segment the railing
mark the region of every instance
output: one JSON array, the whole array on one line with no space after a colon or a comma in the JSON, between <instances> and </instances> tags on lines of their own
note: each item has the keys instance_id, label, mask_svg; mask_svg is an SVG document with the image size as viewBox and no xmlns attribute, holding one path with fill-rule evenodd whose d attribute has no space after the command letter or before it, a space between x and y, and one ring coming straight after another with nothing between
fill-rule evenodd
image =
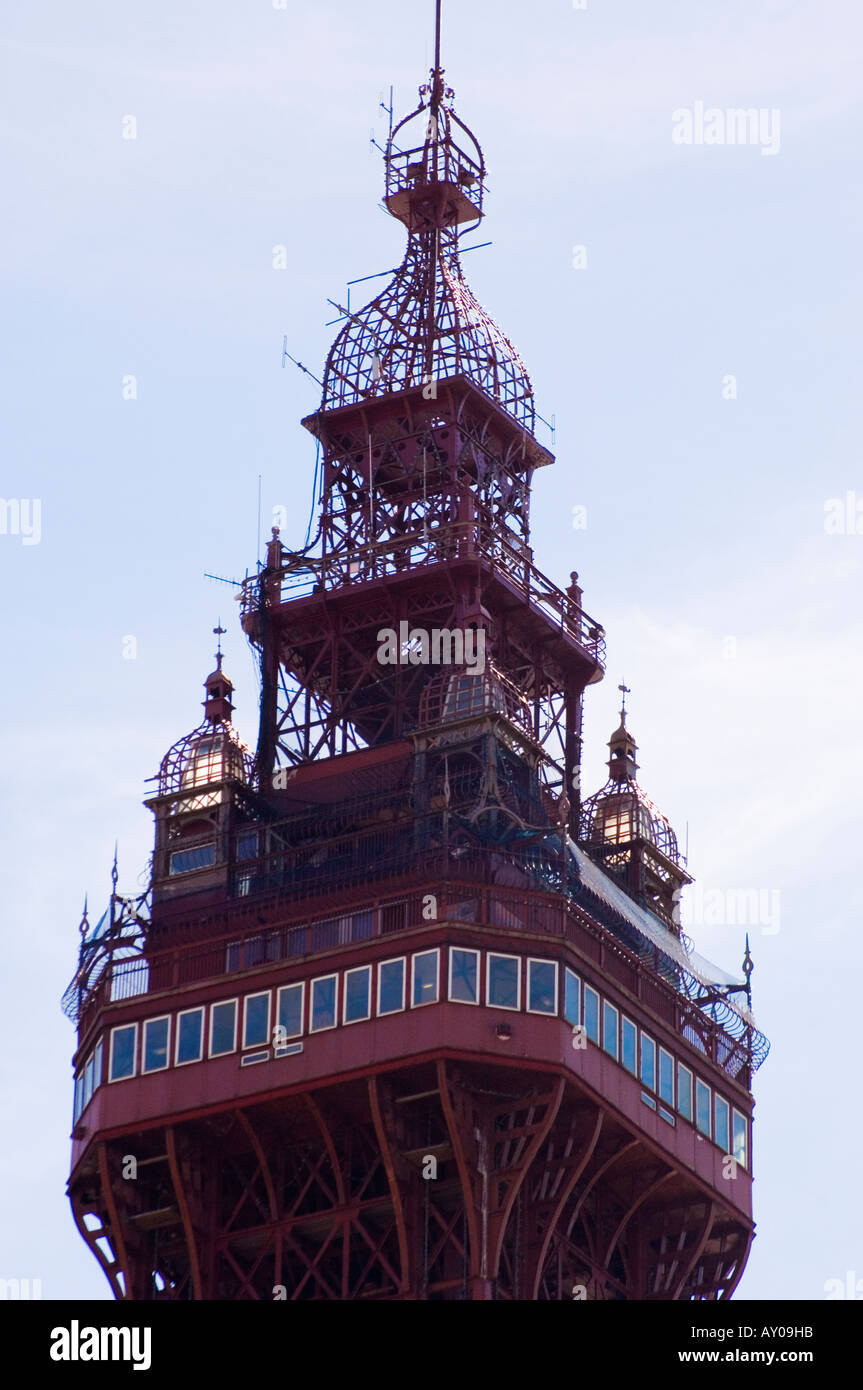
<instances>
[{"instance_id":1,"label":"railing","mask_svg":"<svg viewBox=\"0 0 863 1390\"><path fill-rule=\"evenodd\" d=\"M337 551L321 557L288 562L279 573L281 602L288 602L321 583L328 590L346 585L373 582L457 560L474 559L485 562L521 594L526 603L534 604L565 635L576 641L602 668L605 660L605 630L575 601L534 566L528 546L478 522L466 522L412 533L398 539L362 546L351 552ZM243 582L243 618L257 610L260 602L260 576ZM302 573L309 577L297 580Z\"/></svg>"},{"instance_id":2,"label":"railing","mask_svg":"<svg viewBox=\"0 0 863 1390\"><path fill-rule=\"evenodd\" d=\"M364 897L342 907L338 915L262 927L259 920L260 900L256 900L254 920L243 927L223 910L208 920L213 937L122 959L111 958L80 1005L79 1031L82 1038L98 1010L108 1004L146 994L205 982L413 928L431 925L423 912L430 892L438 896L438 922L459 922L482 928L567 940L602 978L616 982L728 1075L745 1085L766 1056L770 1045L745 1016L648 941L639 952L631 949L575 902L555 892L508 890L493 883L490 858L476 855L445 863L424 860L422 883L417 883L416 868L397 897L382 897L370 905L370 885L366 881ZM197 913L188 923L200 931L208 927L207 917ZM391 878L387 885L388 893L399 893ZM184 923L172 923L174 932L182 932Z\"/></svg>"}]
</instances>

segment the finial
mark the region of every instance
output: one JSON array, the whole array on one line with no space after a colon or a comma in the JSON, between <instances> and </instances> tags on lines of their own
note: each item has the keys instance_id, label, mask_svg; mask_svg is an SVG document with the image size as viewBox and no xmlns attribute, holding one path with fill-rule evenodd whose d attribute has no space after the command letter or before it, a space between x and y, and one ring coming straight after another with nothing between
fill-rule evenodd
<instances>
[{"instance_id":1,"label":"finial","mask_svg":"<svg viewBox=\"0 0 863 1390\"><path fill-rule=\"evenodd\" d=\"M111 873L112 893L116 894L118 879L118 843L115 839L115 846Z\"/></svg>"},{"instance_id":2,"label":"finial","mask_svg":"<svg viewBox=\"0 0 863 1390\"><path fill-rule=\"evenodd\" d=\"M221 670L222 661L221 640L221 636L225 634L226 630L222 626L219 618L218 624L212 631L218 638L216 655L217 665L217 669Z\"/></svg>"},{"instance_id":3,"label":"finial","mask_svg":"<svg viewBox=\"0 0 863 1390\"><path fill-rule=\"evenodd\" d=\"M621 719L625 722L625 698L627 693L631 693L631 689L623 682L618 687L622 694Z\"/></svg>"},{"instance_id":4,"label":"finial","mask_svg":"<svg viewBox=\"0 0 863 1390\"><path fill-rule=\"evenodd\" d=\"M78 928L81 939L83 943L89 930L88 909L88 898L85 892L83 912L81 921Z\"/></svg>"},{"instance_id":5,"label":"finial","mask_svg":"<svg viewBox=\"0 0 863 1390\"><path fill-rule=\"evenodd\" d=\"M745 954L742 967L746 982L747 1003L751 1010L751 975L754 969L754 963L751 956L749 938L747 931L745 938Z\"/></svg>"}]
</instances>

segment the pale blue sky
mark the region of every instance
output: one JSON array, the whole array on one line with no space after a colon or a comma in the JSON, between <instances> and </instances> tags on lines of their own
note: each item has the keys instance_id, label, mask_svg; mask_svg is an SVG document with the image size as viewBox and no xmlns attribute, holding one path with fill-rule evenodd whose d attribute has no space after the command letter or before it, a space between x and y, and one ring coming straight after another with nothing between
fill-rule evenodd
<instances>
[{"instance_id":1,"label":"pale blue sky","mask_svg":"<svg viewBox=\"0 0 863 1390\"><path fill-rule=\"evenodd\" d=\"M525 356L543 416L557 416L556 466L538 476L533 511L536 558L558 583L579 569L587 607L609 630L609 678L587 698L586 788L599 784L621 676L626 676L645 789L690 841L691 868L704 888L779 890L780 930L753 928L755 1010L774 1051L756 1081L756 1242L738 1297L821 1299L827 1279L863 1274L859 1168L860 809L852 788L863 770L860 724L862 534L825 535L824 503L863 487L860 453L860 7L852 0L728 0L723 5L552 0L445 0L444 62L462 116L481 138L490 172L484 249L464 262L476 293ZM152 843L143 787L169 743L196 724L220 614L243 734L254 742L257 688L229 588L202 579L204 570L236 577L255 565L257 474L263 474L264 519L287 506L289 545L304 537L315 449L298 421L319 403L314 382L280 363L282 341L317 374L334 330L323 327L347 280L398 264L403 231L379 210L383 173L368 132L385 133L379 98L394 84L397 113L410 109L431 57L431 0L319 0L315 5L179 0L77 7L46 0L6 14L0 35L5 215L0 260L4 304L1 496L42 499L41 543L0 534L4 679L2 850L3 999L0 1277L41 1277L46 1297L106 1298L107 1285L76 1233L66 1202L73 1034L58 1005L74 966L82 894L101 908L117 836L123 889L134 891ZM671 113L695 105L780 109L781 149L674 145ZM742 958L742 928L694 926L697 948L732 970ZM271 268L276 244L288 247L288 271ZM136 375L138 400L121 399L124 375ZM587 506L587 530L572 530L573 506ZM587 247L587 269L572 269L572 246ZM737 400L722 399L725 375L737 376ZM137 118L137 140L122 139L124 116ZM137 637L137 659L123 660L125 636Z\"/></svg>"}]
</instances>

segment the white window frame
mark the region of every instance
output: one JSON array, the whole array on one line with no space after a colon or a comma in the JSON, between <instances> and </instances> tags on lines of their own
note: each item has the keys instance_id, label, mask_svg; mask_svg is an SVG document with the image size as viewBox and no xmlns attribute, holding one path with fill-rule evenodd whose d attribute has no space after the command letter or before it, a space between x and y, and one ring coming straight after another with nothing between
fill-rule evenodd
<instances>
[{"instance_id":1,"label":"white window frame","mask_svg":"<svg viewBox=\"0 0 863 1390\"><path fill-rule=\"evenodd\" d=\"M372 971L371 964L350 968L344 972L342 1010L342 1023L346 1026L369 1020L371 1016L373 988ZM351 1019L347 1018L348 990L348 979L351 975L362 974L366 974L368 980L366 1000L366 1013L359 1017Z\"/></svg>"},{"instance_id":2,"label":"white window frame","mask_svg":"<svg viewBox=\"0 0 863 1390\"><path fill-rule=\"evenodd\" d=\"M232 1055L237 1049L239 1017L239 996L227 999L214 1001L210 1006L210 1011L208 1033L208 1057L224 1057ZM217 1053L213 1051L214 1015L217 1008L229 1005L234 1005L233 1039L231 1048Z\"/></svg>"},{"instance_id":3,"label":"white window frame","mask_svg":"<svg viewBox=\"0 0 863 1390\"><path fill-rule=\"evenodd\" d=\"M654 1096L658 1095L658 1045L655 1039L644 1031L640 1029L638 1056L639 1069L638 1078L643 1088L648 1089ZM653 1079L652 1083L645 1081L643 1071L643 1051L645 1042L653 1049Z\"/></svg>"},{"instance_id":4,"label":"white window frame","mask_svg":"<svg viewBox=\"0 0 863 1390\"><path fill-rule=\"evenodd\" d=\"M269 1046L272 1040L270 1027L272 1008L271 989L257 991L244 997L243 1003L242 1044L240 1051L244 1052L263 1047ZM263 1040L258 1040L254 1042L247 1042L248 1007L251 1002L266 996L267 1002L267 1014Z\"/></svg>"},{"instance_id":5,"label":"white window frame","mask_svg":"<svg viewBox=\"0 0 863 1390\"><path fill-rule=\"evenodd\" d=\"M656 1094L666 1107L673 1110L676 1105L676 1079L675 1058L669 1051L660 1044L658 1050L656 1072ZM671 1072L671 1100L662 1095L662 1059L664 1055L669 1060Z\"/></svg>"},{"instance_id":6,"label":"white window frame","mask_svg":"<svg viewBox=\"0 0 863 1390\"><path fill-rule=\"evenodd\" d=\"M597 1046L601 1046L602 1012L601 1008L602 1000L599 992L585 981L582 988L582 1020L586 1039ZM595 997L597 1002L596 1013L598 1038L591 1037L587 1024L587 997L588 993Z\"/></svg>"},{"instance_id":7,"label":"white window frame","mask_svg":"<svg viewBox=\"0 0 863 1390\"><path fill-rule=\"evenodd\" d=\"M331 972L326 975L314 978L310 981L309 1024L309 1033L317 1033L330 1030L338 1026L339 1016L339 979L338 972ZM335 981L333 1005L333 1022L316 1027L314 1023L314 1001L315 985L331 980Z\"/></svg>"},{"instance_id":8,"label":"white window frame","mask_svg":"<svg viewBox=\"0 0 863 1390\"><path fill-rule=\"evenodd\" d=\"M486 1006L492 1008L518 1012L521 1010L522 987L522 960L520 956L501 952L487 952L486 956L485 987L485 996ZM502 1004L491 1001L491 964L493 960L516 961L516 1005L511 1005Z\"/></svg>"},{"instance_id":9,"label":"white window frame","mask_svg":"<svg viewBox=\"0 0 863 1390\"><path fill-rule=\"evenodd\" d=\"M639 1070L639 1049L638 1028L634 1021L627 1016L621 1011L620 1020L620 1064L629 1075L640 1081ZM624 1025L628 1025L633 1030L634 1050L634 1071L628 1067L624 1059L624 1049L623 1045Z\"/></svg>"},{"instance_id":10,"label":"white window frame","mask_svg":"<svg viewBox=\"0 0 863 1390\"><path fill-rule=\"evenodd\" d=\"M410 1004L411 1008L425 1007L440 1002L440 948L431 948L424 951L413 953L411 957L411 971ZM433 954L435 958L435 998L425 1001L415 1002L416 963L419 959Z\"/></svg>"},{"instance_id":11,"label":"white window frame","mask_svg":"<svg viewBox=\"0 0 863 1390\"><path fill-rule=\"evenodd\" d=\"M731 1107L729 1102L714 1090L713 1105L713 1119L714 1141L720 1146L718 1136L717 1113L720 1105L725 1106L726 1116L727 1146L723 1150L724 1154L733 1153L733 1133Z\"/></svg>"},{"instance_id":12,"label":"white window frame","mask_svg":"<svg viewBox=\"0 0 863 1390\"><path fill-rule=\"evenodd\" d=\"M187 1015L198 1013L205 1015L207 1006L195 1006L178 1012L176 1019L174 1051L175 1055L174 1066L192 1065L200 1062L203 1058L204 1042L206 1030L206 1018L202 1017L200 1036L200 1051L198 1056L184 1061L179 1061L179 1052L181 1031L180 1020Z\"/></svg>"},{"instance_id":13,"label":"white window frame","mask_svg":"<svg viewBox=\"0 0 863 1390\"><path fill-rule=\"evenodd\" d=\"M544 958L527 957L525 1000L526 1012L543 1017L553 1017L559 1015L559 973L558 962ZM553 1007L550 1011L543 1009L534 1009L530 1008L531 986L531 968L532 964L551 965L554 972L554 998Z\"/></svg>"},{"instance_id":14,"label":"white window frame","mask_svg":"<svg viewBox=\"0 0 863 1390\"><path fill-rule=\"evenodd\" d=\"M117 1025L111 1029L109 1055L108 1081L112 1084L131 1079L137 1075L138 1035L138 1022L130 1024ZM133 1065L131 1073L122 1077L113 1077L114 1041L116 1033L132 1027L134 1036L133 1047ZM85 1065L84 1074L87 1070Z\"/></svg>"},{"instance_id":15,"label":"white window frame","mask_svg":"<svg viewBox=\"0 0 863 1390\"><path fill-rule=\"evenodd\" d=\"M695 1102L694 1075L693 1070L678 1060L677 1065L676 1079L677 1113L690 1124L695 1124ZM680 1109L679 1103L681 1091L680 1076L682 1070L688 1077L688 1083L686 1088L688 1091L690 1112L688 1116Z\"/></svg>"},{"instance_id":16,"label":"white window frame","mask_svg":"<svg viewBox=\"0 0 863 1390\"><path fill-rule=\"evenodd\" d=\"M406 994L408 978L407 957L403 956L382 960L377 963L376 998L376 1016L381 1017L389 1017L399 1012L405 1011L406 1005ZM381 978L383 966L401 964L402 968L401 977L401 1004L395 1009L381 1010Z\"/></svg>"},{"instance_id":17,"label":"white window frame","mask_svg":"<svg viewBox=\"0 0 863 1390\"><path fill-rule=\"evenodd\" d=\"M291 989L300 989L300 1024L299 1031L294 1033L285 1033L286 1042L291 1039L303 1036L305 1032L306 1012L306 980L292 981L277 988L275 1014L273 1020L273 1033L281 1021L280 1016L281 1012L280 1001L282 992Z\"/></svg>"},{"instance_id":18,"label":"white window frame","mask_svg":"<svg viewBox=\"0 0 863 1390\"><path fill-rule=\"evenodd\" d=\"M142 1026L141 1071L142 1075L152 1074L169 1069L171 1062L171 1030L172 1018L169 1013L144 1020ZM146 1067L147 1036L148 1029L151 1025L166 1021L168 1026L166 1048L166 1060L164 1065L150 1068Z\"/></svg>"},{"instance_id":19,"label":"white window frame","mask_svg":"<svg viewBox=\"0 0 863 1390\"><path fill-rule=\"evenodd\" d=\"M583 1002L582 995L583 983L580 976L569 967L564 966L563 997L562 1007L564 1020L573 1027L583 1026ZM568 977L575 981L578 996L577 1017L575 1021L569 1019L566 1015L566 999L567 991L566 987Z\"/></svg>"},{"instance_id":20,"label":"white window frame","mask_svg":"<svg viewBox=\"0 0 863 1390\"><path fill-rule=\"evenodd\" d=\"M694 1122L697 1132L704 1137L712 1140L713 1136L713 1089L706 1083L696 1076L694 1094L695 1098L694 1111ZM698 1090L700 1085L708 1092L708 1113L709 1127L707 1131L703 1130L699 1123Z\"/></svg>"},{"instance_id":21,"label":"white window frame","mask_svg":"<svg viewBox=\"0 0 863 1390\"><path fill-rule=\"evenodd\" d=\"M750 1155L749 1151L750 1141L750 1127L749 1120L745 1113L732 1106L731 1111L731 1129L730 1133L732 1154L743 1169L750 1172ZM736 1117L742 1120L744 1129L744 1158L738 1158L735 1145L734 1121Z\"/></svg>"},{"instance_id":22,"label":"white window frame","mask_svg":"<svg viewBox=\"0 0 863 1390\"><path fill-rule=\"evenodd\" d=\"M480 1002L480 997L482 974L481 966L480 951L472 948L457 946L450 946L448 953L448 981L447 996L448 1002L477 1006ZM476 964L476 983L475 987L476 995L475 999L455 999L452 992L453 976L453 957L456 950L464 954L474 956Z\"/></svg>"},{"instance_id":23,"label":"white window frame","mask_svg":"<svg viewBox=\"0 0 863 1390\"><path fill-rule=\"evenodd\" d=\"M602 1001L601 1021L602 1051L614 1060L620 1062L620 1009L604 997ZM606 1010L611 1010L615 1017L615 1051L610 1051L606 1045Z\"/></svg>"}]
</instances>

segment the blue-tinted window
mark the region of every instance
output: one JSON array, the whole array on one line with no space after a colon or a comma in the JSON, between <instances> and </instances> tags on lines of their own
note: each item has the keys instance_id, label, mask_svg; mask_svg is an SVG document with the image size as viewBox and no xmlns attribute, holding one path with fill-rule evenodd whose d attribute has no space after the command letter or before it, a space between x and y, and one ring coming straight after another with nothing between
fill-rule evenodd
<instances>
[{"instance_id":1,"label":"blue-tinted window","mask_svg":"<svg viewBox=\"0 0 863 1390\"><path fill-rule=\"evenodd\" d=\"M317 1031L333 1027L336 1023L336 999L337 977L333 975L317 979L312 982L311 1006L311 1031Z\"/></svg>"},{"instance_id":2,"label":"blue-tinted window","mask_svg":"<svg viewBox=\"0 0 863 1390\"><path fill-rule=\"evenodd\" d=\"M218 1002L211 1007L211 1019L210 1056L226 1055L234 1051L236 1044L237 1000Z\"/></svg>"},{"instance_id":3,"label":"blue-tinted window","mask_svg":"<svg viewBox=\"0 0 863 1390\"><path fill-rule=\"evenodd\" d=\"M144 1025L143 1054L143 1068L145 1072L160 1070L166 1068L169 1063L169 1032L170 1020L166 1017L146 1021Z\"/></svg>"},{"instance_id":4,"label":"blue-tinted window","mask_svg":"<svg viewBox=\"0 0 863 1390\"><path fill-rule=\"evenodd\" d=\"M603 1049L610 1055L616 1059L618 1058L618 1010L607 1001L603 1001Z\"/></svg>"},{"instance_id":5,"label":"blue-tinted window","mask_svg":"<svg viewBox=\"0 0 863 1390\"><path fill-rule=\"evenodd\" d=\"M681 1063L677 1065L677 1108L680 1115L691 1122L693 1118L693 1076L691 1071Z\"/></svg>"},{"instance_id":6,"label":"blue-tinted window","mask_svg":"<svg viewBox=\"0 0 863 1390\"><path fill-rule=\"evenodd\" d=\"M438 951L434 950L415 955L412 961L413 976L412 1003L415 1006L436 1002L438 997Z\"/></svg>"},{"instance_id":7,"label":"blue-tinted window","mask_svg":"<svg viewBox=\"0 0 863 1390\"><path fill-rule=\"evenodd\" d=\"M641 1037L641 1057L640 1072L642 1084L652 1090L656 1090L656 1044L649 1036L642 1032Z\"/></svg>"},{"instance_id":8,"label":"blue-tinted window","mask_svg":"<svg viewBox=\"0 0 863 1390\"><path fill-rule=\"evenodd\" d=\"M528 960L528 1011L554 1015L557 1011L557 965L553 962Z\"/></svg>"},{"instance_id":9,"label":"blue-tinted window","mask_svg":"<svg viewBox=\"0 0 863 1390\"><path fill-rule=\"evenodd\" d=\"M304 984L301 982L282 987L278 990L278 1006L277 1023L284 1030L284 1039L300 1036L303 1031Z\"/></svg>"},{"instance_id":10,"label":"blue-tinted window","mask_svg":"<svg viewBox=\"0 0 863 1390\"><path fill-rule=\"evenodd\" d=\"M173 852L170 857L170 874L177 874L214 865L215 859L215 845L211 843L186 850Z\"/></svg>"},{"instance_id":11,"label":"blue-tinted window","mask_svg":"<svg viewBox=\"0 0 863 1390\"><path fill-rule=\"evenodd\" d=\"M664 1048L659 1048L659 1096L670 1106L674 1106L674 1059Z\"/></svg>"},{"instance_id":12,"label":"blue-tinted window","mask_svg":"<svg viewBox=\"0 0 863 1390\"><path fill-rule=\"evenodd\" d=\"M587 1036L594 1043L599 1044L600 1038L599 1009L599 995L593 988L585 983L584 988L584 1024Z\"/></svg>"},{"instance_id":13,"label":"blue-tinted window","mask_svg":"<svg viewBox=\"0 0 863 1390\"><path fill-rule=\"evenodd\" d=\"M488 1005L509 1009L519 1009L520 960L516 957L488 954Z\"/></svg>"},{"instance_id":14,"label":"blue-tinted window","mask_svg":"<svg viewBox=\"0 0 863 1390\"><path fill-rule=\"evenodd\" d=\"M112 1029L111 1038L110 1073L110 1081L131 1077L135 1072L136 1025L128 1025Z\"/></svg>"},{"instance_id":15,"label":"blue-tinted window","mask_svg":"<svg viewBox=\"0 0 863 1390\"><path fill-rule=\"evenodd\" d=\"M94 1055L91 1054L86 1064L84 1074L84 1086L83 1105L86 1107L90 1100L93 1092L94 1064Z\"/></svg>"},{"instance_id":16,"label":"blue-tinted window","mask_svg":"<svg viewBox=\"0 0 863 1390\"><path fill-rule=\"evenodd\" d=\"M621 1060L624 1067L633 1075L637 1075L637 1031L635 1025L624 1016L621 1022Z\"/></svg>"},{"instance_id":17,"label":"blue-tinted window","mask_svg":"<svg viewBox=\"0 0 863 1390\"><path fill-rule=\"evenodd\" d=\"M378 1013L382 1015L402 1010L405 1006L405 959L386 961L379 966L378 981Z\"/></svg>"},{"instance_id":18,"label":"blue-tinted window","mask_svg":"<svg viewBox=\"0 0 863 1390\"><path fill-rule=\"evenodd\" d=\"M177 1021L177 1043L176 1060L177 1064L198 1061L202 1058L203 1038L203 1007L179 1014Z\"/></svg>"},{"instance_id":19,"label":"blue-tinted window","mask_svg":"<svg viewBox=\"0 0 863 1390\"><path fill-rule=\"evenodd\" d=\"M478 1003L478 978L479 956L477 951L455 948L450 949L450 968L449 997L451 1001Z\"/></svg>"},{"instance_id":20,"label":"blue-tinted window","mask_svg":"<svg viewBox=\"0 0 863 1390\"><path fill-rule=\"evenodd\" d=\"M269 1013L270 997L268 991L246 997L244 1004L243 1048L261 1046L269 1042Z\"/></svg>"},{"instance_id":21,"label":"blue-tinted window","mask_svg":"<svg viewBox=\"0 0 863 1390\"><path fill-rule=\"evenodd\" d=\"M733 1113L733 1155L743 1167L748 1167L747 1120L743 1114L735 1109Z\"/></svg>"},{"instance_id":22,"label":"blue-tinted window","mask_svg":"<svg viewBox=\"0 0 863 1390\"><path fill-rule=\"evenodd\" d=\"M696 1080L696 1120L697 1128L709 1138L711 1135L711 1095L709 1087L701 1081Z\"/></svg>"},{"instance_id":23,"label":"blue-tinted window","mask_svg":"<svg viewBox=\"0 0 863 1390\"><path fill-rule=\"evenodd\" d=\"M84 1079L83 1074L78 1074L75 1079L74 1092L73 1123L77 1121L83 1108L83 1091Z\"/></svg>"},{"instance_id":24,"label":"blue-tinted window","mask_svg":"<svg viewBox=\"0 0 863 1390\"><path fill-rule=\"evenodd\" d=\"M573 1025L581 1024L580 999L580 978L567 967L564 972L564 1017L566 1021Z\"/></svg>"},{"instance_id":25,"label":"blue-tinted window","mask_svg":"<svg viewBox=\"0 0 863 1390\"><path fill-rule=\"evenodd\" d=\"M345 972L344 1022L348 1023L367 1019L370 1015L370 1002L371 968L367 966Z\"/></svg>"},{"instance_id":26,"label":"blue-tinted window","mask_svg":"<svg viewBox=\"0 0 863 1390\"><path fill-rule=\"evenodd\" d=\"M243 830L238 835L236 845L236 860L241 861L256 857L258 853L258 830Z\"/></svg>"},{"instance_id":27,"label":"blue-tinted window","mask_svg":"<svg viewBox=\"0 0 863 1390\"><path fill-rule=\"evenodd\" d=\"M730 1153L730 1115L728 1103L719 1096L715 1094L715 1128L714 1137L717 1144L725 1154Z\"/></svg>"},{"instance_id":28,"label":"blue-tinted window","mask_svg":"<svg viewBox=\"0 0 863 1390\"><path fill-rule=\"evenodd\" d=\"M94 1076L94 1080L93 1089L95 1090L102 1083L103 1073L103 1040L101 1036L97 1043L95 1051Z\"/></svg>"}]
</instances>

